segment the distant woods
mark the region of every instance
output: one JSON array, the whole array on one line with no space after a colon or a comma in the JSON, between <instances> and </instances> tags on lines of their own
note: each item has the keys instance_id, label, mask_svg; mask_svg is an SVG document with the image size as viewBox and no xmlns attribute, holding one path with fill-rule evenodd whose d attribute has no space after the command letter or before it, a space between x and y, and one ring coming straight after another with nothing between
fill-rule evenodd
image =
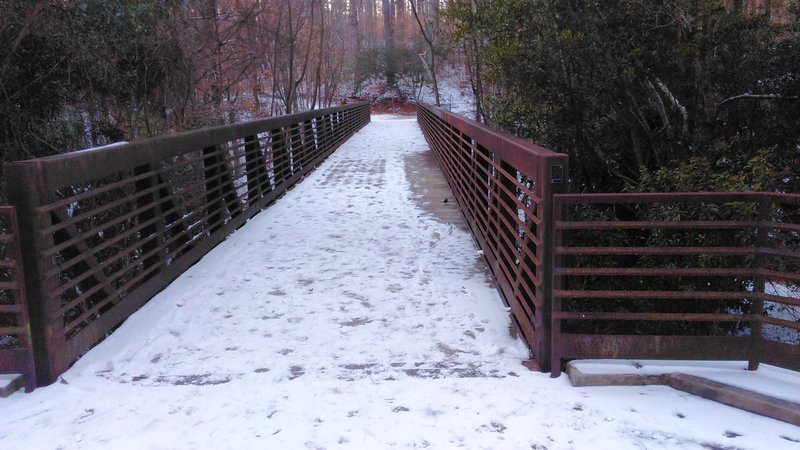
<instances>
[{"instance_id":1,"label":"distant woods","mask_svg":"<svg viewBox=\"0 0 800 450\"><path fill-rule=\"evenodd\" d=\"M430 79L432 55L405 0L92 0L68 2L0 0L0 146L3 160L18 160L182 130L337 105L358 94L362 84L379 79L391 90L400 82L415 86ZM422 0L411 0L429 40L439 36L439 3Z\"/></svg>"},{"instance_id":2,"label":"distant woods","mask_svg":"<svg viewBox=\"0 0 800 450\"><path fill-rule=\"evenodd\" d=\"M463 79L455 82L473 91L475 117L571 156L572 188L580 191L651 190L776 190L797 192L800 182L800 35L797 0L612 0L603 2L535 0L95 0L69 2L0 0L0 146L3 160L17 160L181 130L325 107L356 99L404 101L429 86L437 103L441 62L463 69Z\"/></svg>"}]
</instances>

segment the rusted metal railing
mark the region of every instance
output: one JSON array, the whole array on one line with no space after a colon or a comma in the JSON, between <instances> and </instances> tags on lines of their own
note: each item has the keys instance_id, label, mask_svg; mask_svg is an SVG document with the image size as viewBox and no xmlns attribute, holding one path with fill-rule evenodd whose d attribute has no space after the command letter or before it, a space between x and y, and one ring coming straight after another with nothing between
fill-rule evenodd
<instances>
[{"instance_id":1,"label":"rusted metal railing","mask_svg":"<svg viewBox=\"0 0 800 450\"><path fill-rule=\"evenodd\" d=\"M87 350L237 228L288 190L369 120L369 104L363 103L149 139L121 145L8 164L5 169L9 197L19 215L25 273L38 383L49 384Z\"/></svg>"},{"instance_id":2,"label":"rusted metal railing","mask_svg":"<svg viewBox=\"0 0 800 450\"><path fill-rule=\"evenodd\" d=\"M762 362L800 371L800 269L800 195L772 193L644 193L640 194L561 194L554 197L556 245L555 285L552 316L553 370L565 358L621 358L747 360L753 370Z\"/></svg>"},{"instance_id":3,"label":"rusted metal railing","mask_svg":"<svg viewBox=\"0 0 800 450\"><path fill-rule=\"evenodd\" d=\"M747 360L752 370L762 362L800 371L800 195L771 193L703 193L567 194L567 156L558 154L464 118L421 103L417 108L419 124L439 161L463 213L496 278L499 291L512 310L512 315L540 368L558 376L566 360L577 358L711 359Z\"/></svg>"},{"instance_id":4,"label":"rusted metal railing","mask_svg":"<svg viewBox=\"0 0 800 450\"><path fill-rule=\"evenodd\" d=\"M499 291L511 310L513 319L541 368L547 371L550 361L550 307L552 272L552 195L566 188L568 168L568 157L430 105L420 104L417 109L419 123L428 142L438 158L444 173L474 236L484 255L497 281Z\"/></svg>"},{"instance_id":5,"label":"rusted metal railing","mask_svg":"<svg viewBox=\"0 0 800 450\"><path fill-rule=\"evenodd\" d=\"M15 207L0 206L0 374L20 374L24 376L26 390L31 391L36 385L28 312L23 273L21 266L21 255L18 224Z\"/></svg>"}]
</instances>

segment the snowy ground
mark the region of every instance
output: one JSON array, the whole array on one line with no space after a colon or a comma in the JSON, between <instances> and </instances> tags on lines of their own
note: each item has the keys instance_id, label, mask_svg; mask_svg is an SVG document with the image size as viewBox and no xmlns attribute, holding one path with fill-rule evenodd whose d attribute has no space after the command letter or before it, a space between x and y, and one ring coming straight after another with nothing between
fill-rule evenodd
<instances>
[{"instance_id":1,"label":"snowy ground","mask_svg":"<svg viewBox=\"0 0 800 450\"><path fill-rule=\"evenodd\" d=\"M319 449L323 448L618 449L700 448L800 449L800 428L736 410L664 387L571 388L565 375L558 379L527 371L519 362L527 356L524 346L509 334L507 313L478 263L480 259L470 237L457 226L439 221L419 206L423 201L409 187L404 169L409 156L427 150L414 119L379 115L300 185L218 247L132 317L106 341L88 353L55 385L0 400L0 449Z\"/></svg>"},{"instance_id":2,"label":"snowy ground","mask_svg":"<svg viewBox=\"0 0 800 450\"><path fill-rule=\"evenodd\" d=\"M463 115L472 119L475 119L475 99L471 89L469 78L462 67L457 67L446 65L439 69L442 70L437 76L439 82L438 86L440 97L440 103L443 108L452 112ZM435 98L431 84L427 84L421 89L420 100L434 105Z\"/></svg>"}]
</instances>

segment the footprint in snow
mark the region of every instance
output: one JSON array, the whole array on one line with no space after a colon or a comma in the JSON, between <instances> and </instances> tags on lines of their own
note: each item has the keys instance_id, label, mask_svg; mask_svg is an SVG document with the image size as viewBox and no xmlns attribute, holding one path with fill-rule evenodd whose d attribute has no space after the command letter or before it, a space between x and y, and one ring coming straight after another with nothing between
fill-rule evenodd
<instances>
[{"instance_id":1,"label":"footprint in snow","mask_svg":"<svg viewBox=\"0 0 800 450\"><path fill-rule=\"evenodd\" d=\"M290 369L290 373L289 380L293 380L302 376L305 374L305 369L301 366L292 366Z\"/></svg>"}]
</instances>

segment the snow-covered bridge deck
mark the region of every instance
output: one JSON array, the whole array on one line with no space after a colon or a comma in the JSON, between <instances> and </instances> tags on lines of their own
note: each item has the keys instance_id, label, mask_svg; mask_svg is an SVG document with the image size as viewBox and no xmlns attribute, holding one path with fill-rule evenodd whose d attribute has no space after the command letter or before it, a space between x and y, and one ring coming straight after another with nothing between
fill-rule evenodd
<instances>
[{"instance_id":1,"label":"snow-covered bridge deck","mask_svg":"<svg viewBox=\"0 0 800 450\"><path fill-rule=\"evenodd\" d=\"M546 374L528 372L519 362L527 357L527 347L510 333L508 314L487 274L484 263L452 204L441 204L441 179L431 172L430 153L413 117L374 116L372 121L297 187L213 250L66 372L56 384L0 401L0 449L191 448L314 448L440 448L542 449L577 448L798 448L799 428L700 399L665 387L571 389L565 376L553 380Z\"/></svg>"}]
</instances>

